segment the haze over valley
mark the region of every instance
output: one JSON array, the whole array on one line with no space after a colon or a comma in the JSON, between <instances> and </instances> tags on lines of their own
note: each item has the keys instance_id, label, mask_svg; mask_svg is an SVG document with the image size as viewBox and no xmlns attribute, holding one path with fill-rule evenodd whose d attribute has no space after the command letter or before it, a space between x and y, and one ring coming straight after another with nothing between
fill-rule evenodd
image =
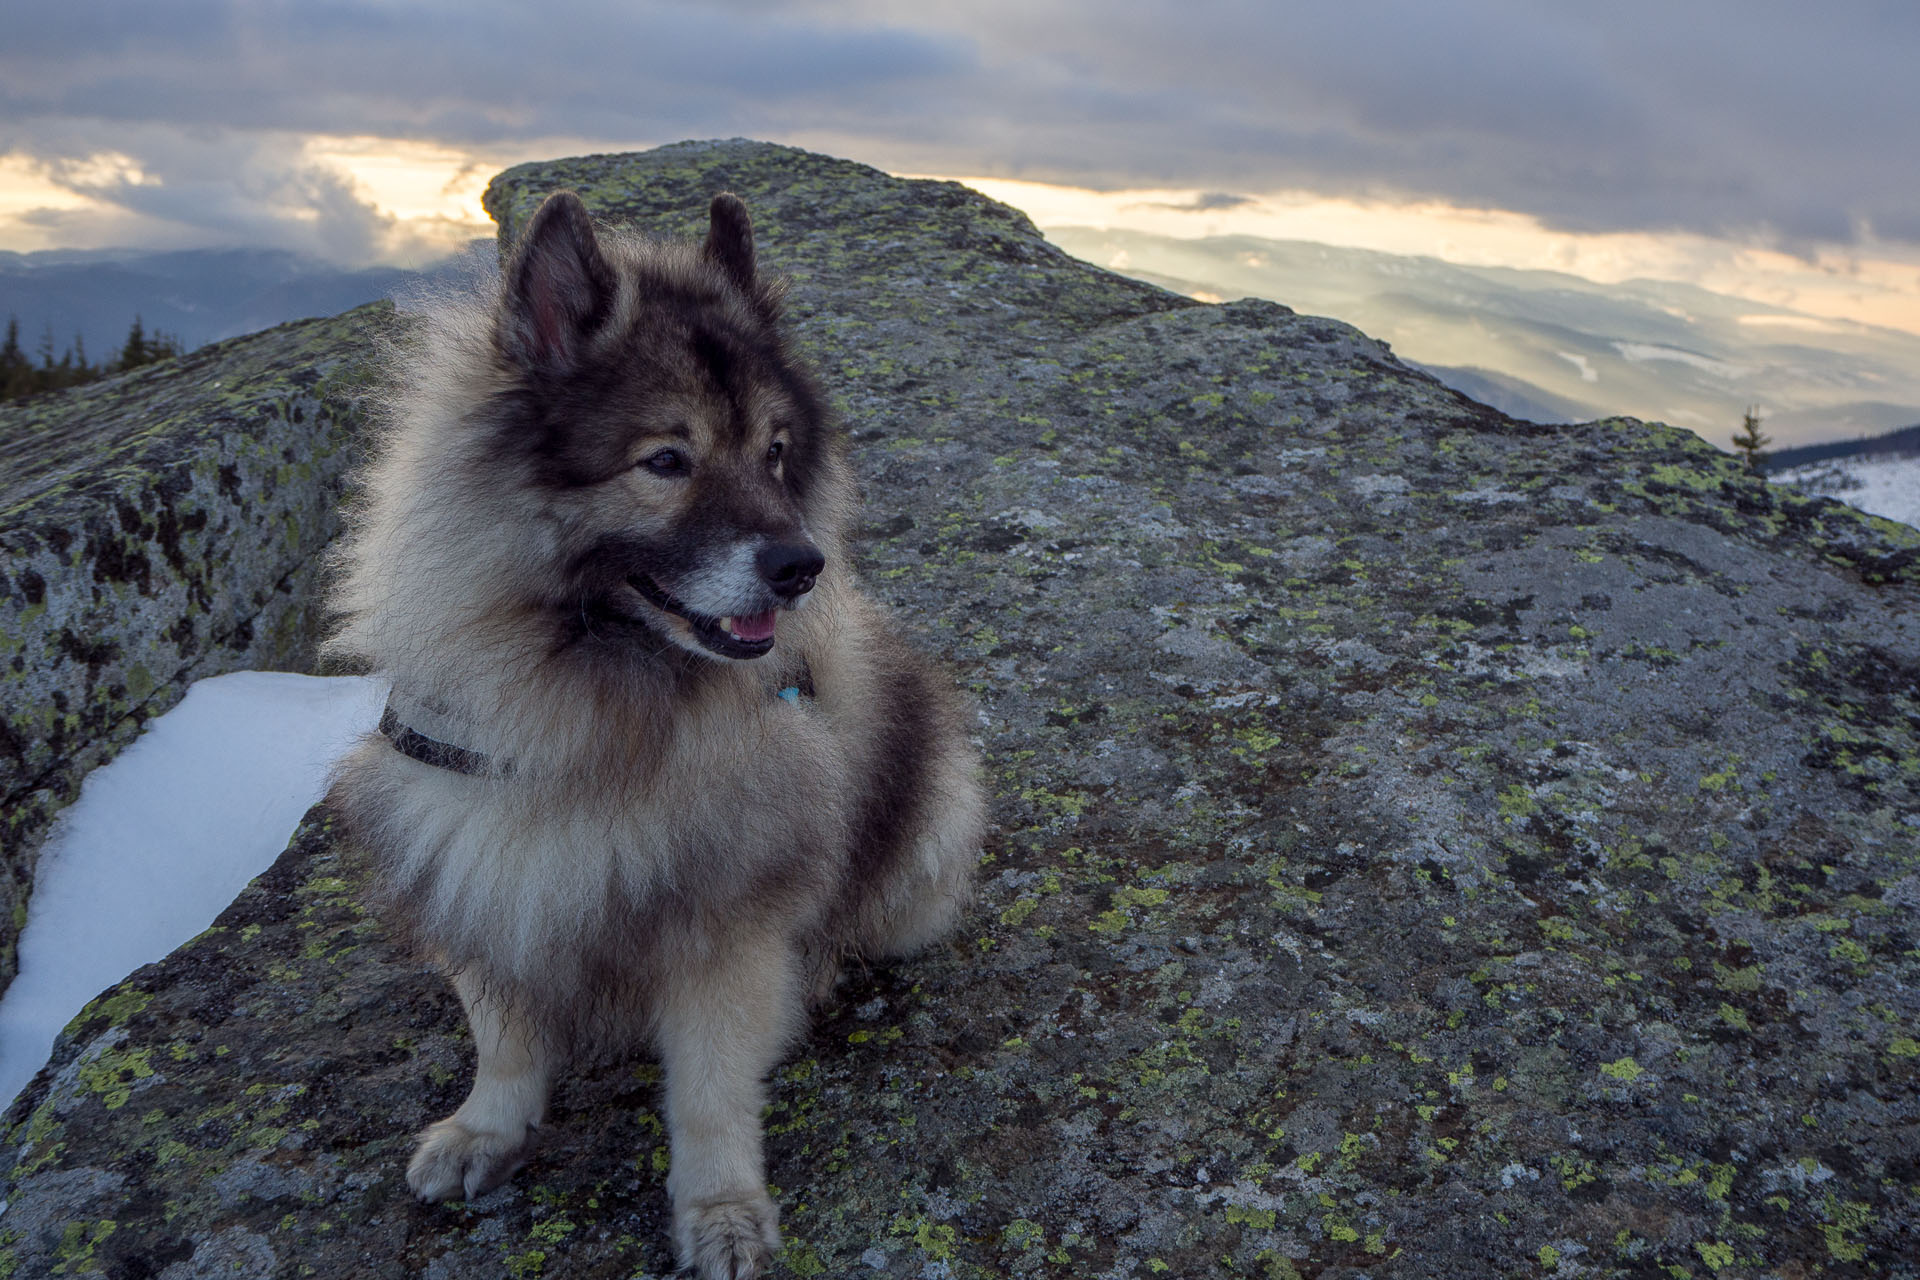
<instances>
[{"instance_id":1,"label":"haze over valley","mask_svg":"<svg viewBox=\"0 0 1920 1280\"><path fill-rule=\"evenodd\" d=\"M1920 336L1773 307L1678 282L1634 280L1608 285L1561 272L1457 265L1430 258L1240 235L1186 239L1129 229L1048 226L1048 238L1078 257L1208 300L1255 296L1352 323L1471 396L1531 421L1572 421L1621 414L1688 427L1723 449L1748 406L1759 405L1767 432L1780 447L1869 435L1920 422Z\"/></svg>"},{"instance_id":2,"label":"haze over valley","mask_svg":"<svg viewBox=\"0 0 1920 1280\"><path fill-rule=\"evenodd\" d=\"M1577 421L1621 414L1688 427L1722 449L1748 406L1758 406L1776 448L1870 436L1920 422L1920 335L1807 314L1668 280L1600 283L1562 272L1459 265L1431 258L1244 235L1185 238L1135 229L1051 226L1047 236L1075 256L1207 301L1257 296L1354 324L1457 389L1518 417L1539 421ZM389 267L346 269L280 249L0 253L0 315L19 318L22 345L33 355L50 327L56 353L79 337L95 355L113 351L137 314L149 329L179 337L188 348L297 318L333 314L375 298L418 294L469 270L472 250L417 272Z\"/></svg>"}]
</instances>

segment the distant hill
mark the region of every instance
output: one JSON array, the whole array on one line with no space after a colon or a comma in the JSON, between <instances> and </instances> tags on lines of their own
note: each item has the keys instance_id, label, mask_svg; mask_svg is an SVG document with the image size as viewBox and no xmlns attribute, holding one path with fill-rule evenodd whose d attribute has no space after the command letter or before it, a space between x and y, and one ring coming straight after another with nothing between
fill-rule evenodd
<instances>
[{"instance_id":1,"label":"distant hill","mask_svg":"<svg viewBox=\"0 0 1920 1280\"><path fill-rule=\"evenodd\" d=\"M1213 300L1255 295L1347 321L1381 337L1454 389L1524 420L1574 423L1620 412L1692 428L1723 450L1748 404L1763 408L1765 430L1783 445L1770 470L1817 460L1801 448L1855 450L1889 429L1920 422L1920 336L1818 319L1682 285L1643 280L1607 286L1560 273L1457 266L1432 259L1245 236L1184 240L1129 231L1049 227L1047 236L1077 256L1192 296ZM136 314L148 330L176 335L189 348L300 318L334 315L370 300L426 292L493 260L493 241L480 240L464 254L422 268L347 270L285 251L242 249L153 252L127 250L0 252L0 324L17 315L24 349L33 357L50 325L57 357L79 334L96 362L119 349Z\"/></svg>"},{"instance_id":2,"label":"distant hill","mask_svg":"<svg viewBox=\"0 0 1920 1280\"><path fill-rule=\"evenodd\" d=\"M1423 367L1447 386L1515 418L1535 422L1560 424L1591 420L1604 415L1593 407L1562 398L1520 379L1482 368L1427 365Z\"/></svg>"},{"instance_id":3,"label":"distant hill","mask_svg":"<svg viewBox=\"0 0 1920 1280\"><path fill-rule=\"evenodd\" d=\"M1920 423L1880 435L1797 447L1768 452L1763 469L1772 474L1816 463L1848 458L1877 458L1920 457Z\"/></svg>"},{"instance_id":4,"label":"distant hill","mask_svg":"<svg viewBox=\"0 0 1920 1280\"><path fill-rule=\"evenodd\" d=\"M1766 414L1763 426L1767 433L1783 440L1809 439L1831 440L1874 437L1920 422L1920 414L1911 404L1894 404L1871 401L1861 401L1806 410Z\"/></svg>"},{"instance_id":5,"label":"distant hill","mask_svg":"<svg viewBox=\"0 0 1920 1280\"><path fill-rule=\"evenodd\" d=\"M395 268L347 270L281 250L227 249L155 253L129 250L0 252L0 325L11 315L19 319L22 346L33 355L50 325L56 352L64 351L78 334L95 360L118 348L137 314L149 333L159 331L179 337L188 349L292 320L334 315L369 301L422 288L454 268L455 258L417 271Z\"/></svg>"},{"instance_id":6,"label":"distant hill","mask_svg":"<svg viewBox=\"0 0 1920 1280\"><path fill-rule=\"evenodd\" d=\"M1920 527L1920 425L1876 436L1789 449L1769 454L1763 464L1768 479L1808 493L1832 497L1882 517Z\"/></svg>"},{"instance_id":7,"label":"distant hill","mask_svg":"<svg viewBox=\"0 0 1920 1280\"><path fill-rule=\"evenodd\" d=\"M1516 416L1550 422L1624 414L1690 428L1724 450L1749 404L1762 407L1767 432L1789 447L1920 423L1920 335L1812 316L1679 283L1645 280L1603 284L1559 272L1462 266L1430 258L1242 236L1183 239L1119 229L1046 227L1047 238L1082 259L1207 300L1254 296L1281 302L1301 312L1336 317L1390 342L1398 355L1430 369L1445 383Z\"/></svg>"}]
</instances>

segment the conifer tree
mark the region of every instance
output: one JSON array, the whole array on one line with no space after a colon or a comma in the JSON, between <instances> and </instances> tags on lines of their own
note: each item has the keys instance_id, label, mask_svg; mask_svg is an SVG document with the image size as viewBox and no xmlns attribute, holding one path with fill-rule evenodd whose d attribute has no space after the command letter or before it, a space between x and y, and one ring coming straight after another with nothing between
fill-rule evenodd
<instances>
[{"instance_id":1,"label":"conifer tree","mask_svg":"<svg viewBox=\"0 0 1920 1280\"><path fill-rule=\"evenodd\" d=\"M180 339L160 331L146 332L142 317L136 316L125 343L116 356L95 365L88 358L83 333L76 333L71 345L56 358L51 323L44 328L37 350L37 363L20 348L18 316L10 316L0 351L0 401L82 385L114 373L182 355L186 349Z\"/></svg>"},{"instance_id":2,"label":"conifer tree","mask_svg":"<svg viewBox=\"0 0 1920 1280\"><path fill-rule=\"evenodd\" d=\"M0 344L0 399L10 399L28 394L35 389L32 364L20 346L18 317L10 315L3 344Z\"/></svg>"},{"instance_id":3,"label":"conifer tree","mask_svg":"<svg viewBox=\"0 0 1920 1280\"><path fill-rule=\"evenodd\" d=\"M145 336L141 317L137 313L118 360L118 368L122 370L132 369L150 362L153 357L149 354L149 346Z\"/></svg>"},{"instance_id":4,"label":"conifer tree","mask_svg":"<svg viewBox=\"0 0 1920 1280\"><path fill-rule=\"evenodd\" d=\"M1733 434L1732 443L1744 455L1747 467L1752 472L1760 472L1766 456L1765 448L1772 440L1760 430L1761 416L1757 406L1750 406L1743 416L1743 425L1741 431Z\"/></svg>"}]
</instances>

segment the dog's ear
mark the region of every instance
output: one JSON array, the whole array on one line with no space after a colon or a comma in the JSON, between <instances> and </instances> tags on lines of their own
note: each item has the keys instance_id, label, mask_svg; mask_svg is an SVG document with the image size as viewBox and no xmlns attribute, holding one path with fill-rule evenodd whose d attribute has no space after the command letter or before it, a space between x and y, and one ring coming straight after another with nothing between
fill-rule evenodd
<instances>
[{"instance_id":1,"label":"dog's ear","mask_svg":"<svg viewBox=\"0 0 1920 1280\"><path fill-rule=\"evenodd\" d=\"M704 259L722 268L735 285L750 296L754 294L755 259L752 224L745 203L733 193L722 192L713 198L710 208L710 229L701 254Z\"/></svg>"},{"instance_id":2,"label":"dog's ear","mask_svg":"<svg viewBox=\"0 0 1920 1280\"><path fill-rule=\"evenodd\" d=\"M616 276L599 247L589 215L579 197L571 191L559 191L548 197L532 218L508 269L505 304L496 336L505 355L531 372L564 373L575 368L588 341L610 315L617 286Z\"/></svg>"}]
</instances>

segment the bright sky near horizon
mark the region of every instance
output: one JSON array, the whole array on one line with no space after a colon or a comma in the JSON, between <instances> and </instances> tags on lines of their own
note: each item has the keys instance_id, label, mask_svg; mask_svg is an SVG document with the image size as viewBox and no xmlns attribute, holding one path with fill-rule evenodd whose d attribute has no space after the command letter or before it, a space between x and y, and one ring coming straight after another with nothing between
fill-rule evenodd
<instances>
[{"instance_id":1,"label":"bright sky near horizon","mask_svg":"<svg viewBox=\"0 0 1920 1280\"><path fill-rule=\"evenodd\" d=\"M1363 0L1341 7L1228 3L1196 9L1157 0L966 0L938 8L869 0L652 0L561 5L536 17L520 6L481 2L452 17L438 4L318 0L292 8L203 0L162 7L78 0L18 16L0 53L0 249L277 245L348 263L420 264L489 227L477 199L491 173L520 160L737 133L817 148L899 172L956 177L1028 211L1042 227L1081 224L1183 236L1244 234L1433 256L1462 264L1554 269L1605 282L1641 277L1682 281L1823 318L1920 331L1920 171L1905 161L1920 108L1920 8L1859 3L1812 7L1779 0L1628 1L1579 9L1491 0Z\"/></svg>"}]
</instances>

